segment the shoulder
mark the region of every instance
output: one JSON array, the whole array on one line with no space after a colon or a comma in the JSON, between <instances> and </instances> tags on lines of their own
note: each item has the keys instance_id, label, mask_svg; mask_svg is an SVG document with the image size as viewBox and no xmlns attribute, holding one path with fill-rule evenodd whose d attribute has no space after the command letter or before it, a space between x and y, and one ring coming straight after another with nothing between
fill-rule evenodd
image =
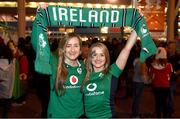
<instances>
[{"instance_id":1,"label":"shoulder","mask_svg":"<svg viewBox=\"0 0 180 119\"><path fill-rule=\"evenodd\" d=\"M169 69L173 70L173 67L171 63L167 63L166 67Z\"/></svg>"},{"instance_id":2,"label":"shoulder","mask_svg":"<svg viewBox=\"0 0 180 119\"><path fill-rule=\"evenodd\" d=\"M116 63L114 63L110 66L109 71L110 73L117 77L119 77L123 70L122 70L118 67Z\"/></svg>"},{"instance_id":3,"label":"shoulder","mask_svg":"<svg viewBox=\"0 0 180 119\"><path fill-rule=\"evenodd\" d=\"M167 63L168 68L169 67L172 67L172 64L171 63Z\"/></svg>"}]
</instances>

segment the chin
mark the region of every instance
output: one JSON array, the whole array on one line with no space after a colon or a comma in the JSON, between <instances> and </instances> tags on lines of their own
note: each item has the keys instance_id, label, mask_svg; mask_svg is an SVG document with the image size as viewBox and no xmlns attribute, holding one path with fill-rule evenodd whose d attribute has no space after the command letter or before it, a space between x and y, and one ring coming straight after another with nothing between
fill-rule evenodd
<instances>
[{"instance_id":1,"label":"chin","mask_svg":"<svg viewBox=\"0 0 180 119\"><path fill-rule=\"evenodd\" d=\"M71 57L70 60L73 60L71 61L76 60L77 60L77 57Z\"/></svg>"}]
</instances>

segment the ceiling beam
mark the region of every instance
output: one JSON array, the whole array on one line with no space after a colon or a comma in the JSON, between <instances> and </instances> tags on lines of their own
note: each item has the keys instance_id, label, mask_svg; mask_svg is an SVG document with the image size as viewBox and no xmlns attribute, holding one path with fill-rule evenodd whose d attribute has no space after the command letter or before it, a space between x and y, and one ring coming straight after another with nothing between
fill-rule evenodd
<instances>
[{"instance_id":1,"label":"ceiling beam","mask_svg":"<svg viewBox=\"0 0 180 119\"><path fill-rule=\"evenodd\" d=\"M61 2L68 3L66 2L77 3L94 3L94 4L98 3L103 4L108 4L106 3L110 4L129 5L131 4L131 0L119 0L112 2L112 0L77 0L79 1L75 0L49 0L51 1L45 0L26 0L26 2ZM0 0L0 2L8 2L9 1L10 2L15 1L13 2L17 2L17 0Z\"/></svg>"}]
</instances>

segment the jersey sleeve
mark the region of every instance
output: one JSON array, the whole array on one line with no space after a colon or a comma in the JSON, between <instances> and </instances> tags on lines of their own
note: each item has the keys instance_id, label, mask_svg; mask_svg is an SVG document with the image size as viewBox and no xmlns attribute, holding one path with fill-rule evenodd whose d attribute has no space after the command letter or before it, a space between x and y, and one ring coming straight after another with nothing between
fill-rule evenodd
<instances>
[{"instance_id":1,"label":"jersey sleeve","mask_svg":"<svg viewBox=\"0 0 180 119\"><path fill-rule=\"evenodd\" d=\"M123 70L119 69L119 67L115 64L117 63L113 63L110 67L110 73L112 73L112 75L113 75L117 78L120 76Z\"/></svg>"},{"instance_id":2,"label":"jersey sleeve","mask_svg":"<svg viewBox=\"0 0 180 119\"><path fill-rule=\"evenodd\" d=\"M37 11L36 17L33 23L33 25L31 37L32 39L31 38L32 45L36 53L35 66L35 71L39 72L37 73L48 74L52 74L51 69L51 67L49 63L50 59L50 49L46 32L47 32L47 25L48 21L47 23L46 13L44 9L40 8Z\"/></svg>"}]
</instances>

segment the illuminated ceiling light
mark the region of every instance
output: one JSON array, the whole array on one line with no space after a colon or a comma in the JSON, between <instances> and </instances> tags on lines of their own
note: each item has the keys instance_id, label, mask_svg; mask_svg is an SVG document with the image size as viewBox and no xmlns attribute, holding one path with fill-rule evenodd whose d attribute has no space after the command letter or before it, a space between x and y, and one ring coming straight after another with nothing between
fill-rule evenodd
<instances>
[{"instance_id":1,"label":"illuminated ceiling light","mask_svg":"<svg viewBox=\"0 0 180 119\"><path fill-rule=\"evenodd\" d=\"M77 6L75 4L71 3L66 3L68 4L66 5L71 7L72 6Z\"/></svg>"},{"instance_id":2,"label":"illuminated ceiling light","mask_svg":"<svg viewBox=\"0 0 180 119\"><path fill-rule=\"evenodd\" d=\"M103 6L100 4L96 4L96 8L101 8Z\"/></svg>"},{"instance_id":3,"label":"illuminated ceiling light","mask_svg":"<svg viewBox=\"0 0 180 119\"><path fill-rule=\"evenodd\" d=\"M165 9L165 13L167 13L167 7L165 7L164 11Z\"/></svg>"},{"instance_id":4,"label":"illuminated ceiling light","mask_svg":"<svg viewBox=\"0 0 180 119\"><path fill-rule=\"evenodd\" d=\"M110 8L110 4L106 4L102 7L106 8Z\"/></svg>"},{"instance_id":5,"label":"illuminated ceiling light","mask_svg":"<svg viewBox=\"0 0 180 119\"><path fill-rule=\"evenodd\" d=\"M93 5L88 3L87 6L88 8L92 8L93 6Z\"/></svg>"},{"instance_id":6,"label":"illuminated ceiling light","mask_svg":"<svg viewBox=\"0 0 180 119\"><path fill-rule=\"evenodd\" d=\"M39 2L38 4L37 2L37 7L41 6L44 7L49 4L45 2Z\"/></svg>"},{"instance_id":7,"label":"illuminated ceiling light","mask_svg":"<svg viewBox=\"0 0 180 119\"><path fill-rule=\"evenodd\" d=\"M11 2L6 2L4 3L8 5L9 4L10 6Z\"/></svg>"},{"instance_id":8,"label":"illuminated ceiling light","mask_svg":"<svg viewBox=\"0 0 180 119\"><path fill-rule=\"evenodd\" d=\"M65 28L59 28L59 32L61 32L61 33L65 32Z\"/></svg>"},{"instance_id":9,"label":"illuminated ceiling light","mask_svg":"<svg viewBox=\"0 0 180 119\"><path fill-rule=\"evenodd\" d=\"M139 5L139 6L137 7L141 9L145 7L141 5Z\"/></svg>"},{"instance_id":10,"label":"illuminated ceiling light","mask_svg":"<svg viewBox=\"0 0 180 119\"><path fill-rule=\"evenodd\" d=\"M116 5L112 5L112 8L118 8L118 6Z\"/></svg>"},{"instance_id":11,"label":"illuminated ceiling light","mask_svg":"<svg viewBox=\"0 0 180 119\"><path fill-rule=\"evenodd\" d=\"M130 27L125 27L124 30L125 33L130 33L132 30L132 28Z\"/></svg>"},{"instance_id":12,"label":"illuminated ceiling light","mask_svg":"<svg viewBox=\"0 0 180 119\"><path fill-rule=\"evenodd\" d=\"M103 41L106 41L106 38L102 38Z\"/></svg>"},{"instance_id":13,"label":"illuminated ceiling light","mask_svg":"<svg viewBox=\"0 0 180 119\"><path fill-rule=\"evenodd\" d=\"M109 4L110 3L115 3L119 0L107 0Z\"/></svg>"},{"instance_id":14,"label":"illuminated ceiling light","mask_svg":"<svg viewBox=\"0 0 180 119\"><path fill-rule=\"evenodd\" d=\"M47 4L44 2L39 2L40 5Z\"/></svg>"},{"instance_id":15,"label":"illuminated ceiling light","mask_svg":"<svg viewBox=\"0 0 180 119\"><path fill-rule=\"evenodd\" d=\"M103 27L100 29L101 33L108 33L108 27Z\"/></svg>"},{"instance_id":16,"label":"illuminated ceiling light","mask_svg":"<svg viewBox=\"0 0 180 119\"><path fill-rule=\"evenodd\" d=\"M35 17L36 16L30 16L31 20L34 21Z\"/></svg>"},{"instance_id":17,"label":"illuminated ceiling light","mask_svg":"<svg viewBox=\"0 0 180 119\"><path fill-rule=\"evenodd\" d=\"M162 37L157 40L161 41L166 41L167 39L163 37Z\"/></svg>"},{"instance_id":18,"label":"illuminated ceiling light","mask_svg":"<svg viewBox=\"0 0 180 119\"><path fill-rule=\"evenodd\" d=\"M132 8L132 5L128 5L127 8Z\"/></svg>"},{"instance_id":19,"label":"illuminated ceiling light","mask_svg":"<svg viewBox=\"0 0 180 119\"><path fill-rule=\"evenodd\" d=\"M83 7L85 5L82 3L77 3L77 5L76 3L77 7Z\"/></svg>"},{"instance_id":20,"label":"illuminated ceiling light","mask_svg":"<svg viewBox=\"0 0 180 119\"><path fill-rule=\"evenodd\" d=\"M120 5L119 8L126 8L126 6L124 5Z\"/></svg>"},{"instance_id":21,"label":"illuminated ceiling light","mask_svg":"<svg viewBox=\"0 0 180 119\"><path fill-rule=\"evenodd\" d=\"M53 2L49 2L49 5L55 5L57 4Z\"/></svg>"},{"instance_id":22,"label":"illuminated ceiling light","mask_svg":"<svg viewBox=\"0 0 180 119\"><path fill-rule=\"evenodd\" d=\"M82 39L81 37L82 41L87 41L89 39L86 37L82 37Z\"/></svg>"},{"instance_id":23,"label":"illuminated ceiling light","mask_svg":"<svg viewBox=\"0 0 180 119\"><path fill-rule=\"evenodd\" d=\"M73 33L74 32L74 28L67 28L66 31L68 33Z\"/></svg>"},{"instance_id":24,"label":"illuminated ceiling light","mask_svg":"<svg viewBox=\"0 0 180 119\"><path fill-rule=\"evenodd\" d=\"M17 2L0 2L0 7L17 7Z\"/></svg>"},{"instance_id":25,"label":"illuminated ceiling light","mask_svg":"<svg viewBox=\"0 0 180 119\"><path fill-rule=\"evenodd\" d=\"M57 5L61 6L65 6L65 3L58 2Z\"/></svg>"},{"instance_id":26,"label":"illuminated ceiling light","mask_svg":"<svg viewBox=\"0 0 180 119\"><path fill-rule=\"evenodd\" d=\"M35 8L37 8L37 3L35 2L30 2L26 4L26 7Z\"/></svg>"}]
</instances>

